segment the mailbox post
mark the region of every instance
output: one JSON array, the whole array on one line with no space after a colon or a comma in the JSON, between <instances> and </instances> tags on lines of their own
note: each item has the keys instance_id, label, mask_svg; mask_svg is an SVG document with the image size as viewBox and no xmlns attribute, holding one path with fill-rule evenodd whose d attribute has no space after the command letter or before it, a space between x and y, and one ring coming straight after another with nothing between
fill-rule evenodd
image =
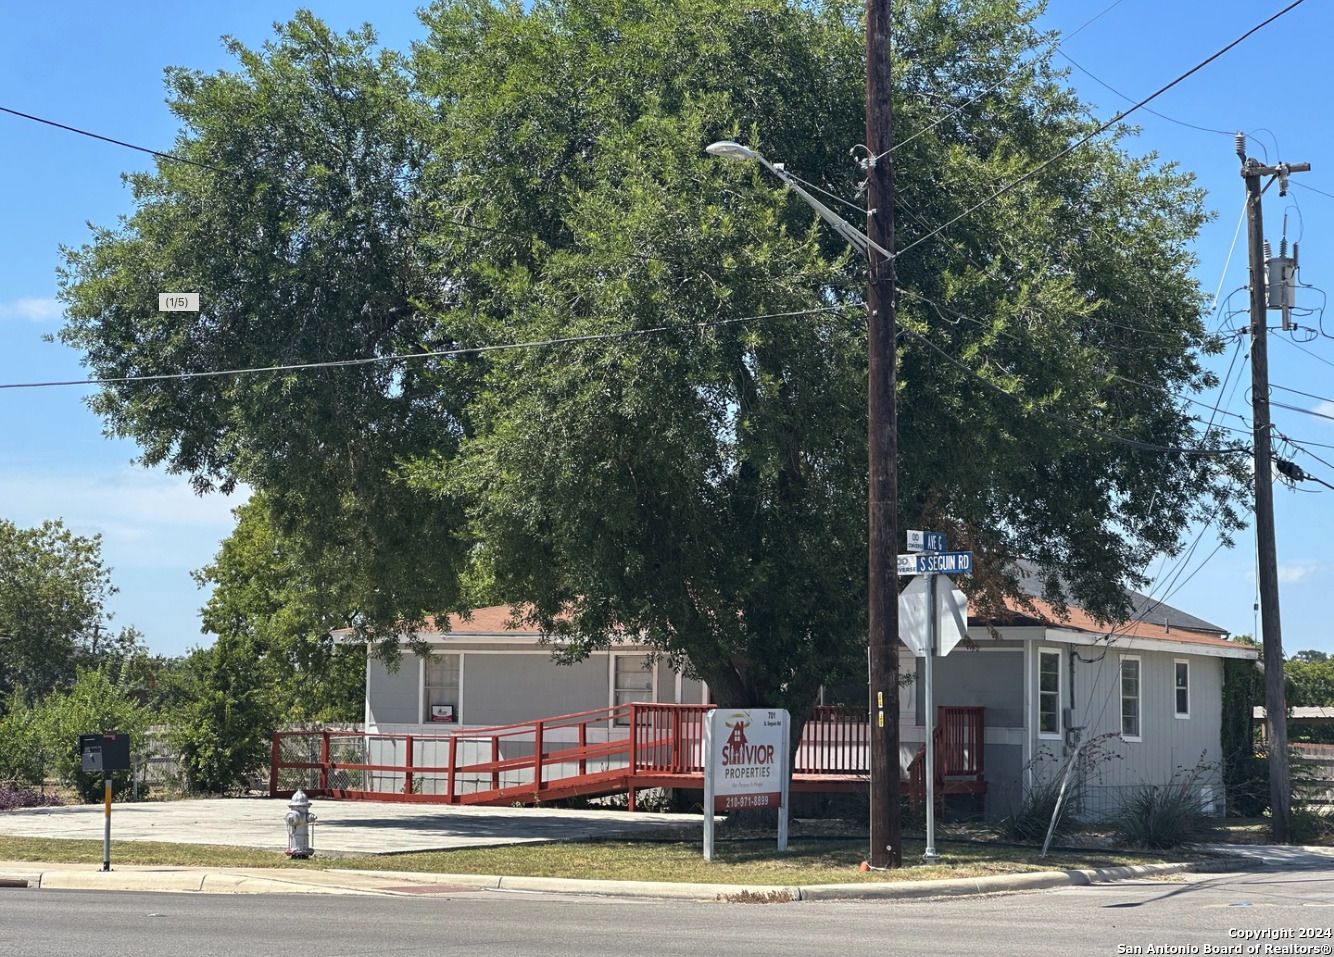
<instances>
[{"instance_id":1,"label":"mailbox post","mask_svg":"<svg viewBox=\"0 0 1334 957\"><path fill-rule=\"evenodd\" d=\"M104 779L105 809L103 871L110 871L110 842L112 787L112 771L130 769L129 734L111 734L83 735L78 738L82 762L82 770L87 773L102 772Z\"/></svg>"}]
</instances>

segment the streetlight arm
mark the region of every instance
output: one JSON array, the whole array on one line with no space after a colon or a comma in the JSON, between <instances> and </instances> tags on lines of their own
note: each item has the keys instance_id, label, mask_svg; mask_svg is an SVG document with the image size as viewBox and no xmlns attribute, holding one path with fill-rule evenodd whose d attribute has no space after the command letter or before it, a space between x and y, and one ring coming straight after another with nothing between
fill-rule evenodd
<instances>
[{"instance_id":1,"label":"streetlight arm","mask_svg":"<svg viewBox=\"0 0 1334 957\"><path fill-rule=\"evenodd\" d=\"M804 201L844 239L864 256L873 248L889 260L895 258L892 253L872 241L862 232L832 211L801 186L782 164L774 164L758 152L731 141L719 141L706 148L707 153L725 158L757 161L779 178L784 184Z\"/></svg>"}]
</instances>

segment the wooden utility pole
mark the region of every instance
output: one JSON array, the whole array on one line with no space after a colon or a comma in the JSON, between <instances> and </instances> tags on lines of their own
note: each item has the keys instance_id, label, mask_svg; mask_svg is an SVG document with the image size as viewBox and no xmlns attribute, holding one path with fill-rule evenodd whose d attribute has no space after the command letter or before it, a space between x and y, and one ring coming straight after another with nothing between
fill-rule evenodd
<instances>
[{"instance_id":1,"label":"wooden utility pole","mask_svg":"<svg viewBox=\"0 0 1334 957\"><path fill-rule=\"evenodd\" d=\"M1245 136L1238 133L1236 144L1246 185L1250 279L1250 298L1255 507L1263 655L1265 674L1266 725L1273 839L1280 844L1292 842L1291 795L1284 686L1284 669L1279 602L1273 500L1272 460L1267 353L1267 291L1263 229L1261 178L1266 175L1278 178L1285 195L1289 173L1310 170L1310 164L1281 164L1272 168L1246 156Z\"/></svg>"},{"instance_id":2,"label":"wooden utility pole","mask_svg":"<svg viewBox=\"0 0 1334 957\"><path fill-rule=\"evenodd\" d=\"M868 314L869 580L868 596L871 744L869 757L871 798L870 865L881 868L901 866L901 792L899 746L896 429L896 333L894 260L878 250L894 251L894 201L892 166L891 68L891 24L889 0L866 0L867 43L866 144L869 151L867 236L871 240L867 303Z\"/></svg>"}]
</instances>

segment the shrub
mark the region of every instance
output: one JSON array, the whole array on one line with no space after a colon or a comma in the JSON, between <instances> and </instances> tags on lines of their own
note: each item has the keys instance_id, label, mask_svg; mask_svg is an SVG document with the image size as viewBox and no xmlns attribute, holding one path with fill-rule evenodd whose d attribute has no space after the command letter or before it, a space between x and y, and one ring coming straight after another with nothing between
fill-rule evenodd
<instances>
[{"instance_id":1,"label":"shrub","mask_svg":"<svg viewBox=\"0 0 1334 957\"><path fill-rule=\"evenodd\" d=\"M1234 757L1230 763L1230 779L1226 787L1228 816L1248 818L1261 817L1270 810L1270 780L1268 758L1263 753Z\"/></svg>"},{"instance_id":2,"label":"shrub","mask_svg":"<svg viewBox=\"0 0 1334 957\"><path fill-rule=\"evenodd\" d=\"M33 711L21 703L22 695L21 690L10 696L9 704L10 709L0 721L0 780L35 786L42 784L44 776L45 756L39 728Z\"/></svg>"},{"instance_id":3,"label":"shrub","mask_svg":"<svg viewBox=\"0 0 1334 957\"><path fill-rule=\"evenodd\" d=\"M1143 785L1135 788L1110 821L1117 838L1125 845L1154 849L1167 849L1212 839L1218 836L1219 830L1213 818L1204 810L1199 797L1197 784L1206 767L1201 766L1165 785Z\"/></svg>"},{"instance_id":4,"label":"shrub","mask_svg":"<svg viewBox=\"0 0 1334 957\"><path fill-rule=\"evenodd\" d=\"M246 788L250 775L266 767L269 755L269 741L276 723L265 696L262 680L253 665L256 652L246 639L220 635L211 648L192 652L185 665L193 680L193 698L175 712L168 737L178 751L180 767L190 792L222 794Z\"/></svg>"},{"instance_id":5,"label":"shrub","mask_svg":"<svg viewBox=\"0 0 1334 957\"><path fill-rule=\"evenodd\" d=\"M1038 780L1024 795L1011 812L998 822L997 829L1002 836L1011 840L1038 843L1044 842L1059 798L1061 779L1057 777L1053 779ZM1075 829L1075 822L1068 812L1070 793L1067 789L1067 801L1062 807L1053 832L1053 837L1067 835Z\"/></svg>"},{"instance_id":6,"label":"shrub","mask_svg":"<svg viewBox=\"0 0 1334 957\"><path fill-rule=\"evenodd\" d=\"M1309 805L1300 805L1293 809L1291 822L1293 842L1299 844L1313 844L1323 841L1334 833L1334 813L1324 808L1318 809Z\"/></svg>"},{"instance_id":7,"label":"shrub","mask_svg":"<svg viewBox=\"0 0 1334 957\"><path fill-rule=\"evenodd\" d=\"M29 788L11 785L2 785L0 789L0 811L26 808L52 806L62 806L66 803L57 794L45 794Z\"/></svg>"},{"instance_id":8,"label":"shrub","mask_svg":"<svg viewBox=\"0 0 1334 957\"><path fill-rule=\"evenodd\" d=\"M130 735L132 755L139 745L149 722L148 712L130 697L125 690L113 683L105 671L100 669L79 669L74 686L67 691L49 693L35 710L35 722L50 758L51 768L61 782L77 793L86 804L102 800L104 793L104 779L101 773L83 773L78 741L81 735L115 733L124 733ZM112 772L113 794L121 793L129 786L131 771Z\"/></svg>"}]
</instances>

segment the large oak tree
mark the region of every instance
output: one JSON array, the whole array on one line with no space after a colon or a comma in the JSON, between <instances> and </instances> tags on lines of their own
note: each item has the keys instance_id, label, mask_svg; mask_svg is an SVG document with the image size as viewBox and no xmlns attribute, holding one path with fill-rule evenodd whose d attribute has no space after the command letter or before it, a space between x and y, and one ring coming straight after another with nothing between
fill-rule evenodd
<instances>
[{"instance_id":1,"label":"large oak tree","mask_svg":"<svg viewBox=\"0 0 1334 957\"><path fill-rule=\"evenodd\" d=\"M357 621L379 633L461 603L464 583L516 604L576 658L629 629L708 680L719 702L808 708L820 684L860 675L865 641L865 265L763 171L706 157L708 142L740 138L824 190L856 221L865 87L860 3L765 0L561 0L528 4L441 0L423 14L427 37L407 57L376 51L369 30L338 37L303 13L260 52L235 46L236 73L171 72L172 106L185 124L175 152L212 168L169 163L132 178L137 212L70 255L62 290L70 318L63 334L110 383L94 402L115 430L138 440L146 459L192 475L201 488L244 481L263 491L283 539L345 579ZM1047 62L1031 10L1012 0L906 0L895 26L900 315L900 514L904 524L938 528L978 554L977 602L992 609L1014 588L1013 559L1027 556L1043 569L1049 594L1114 618L1152 555L1176 550L1184 527L1206 513L1235 528L1236 458L1198 453L1220 445L1189 413L1188 396L1209 384L1199 358L1208 348L1188 244L1205 215L1187 174L1126 151L1124 135L1095 140L1044 166L1097 126ZM199 315L155 312L157 291L198 288L205 306ZM222 369L329 362L325 368L211 376ZM988 201L997 188L1029 172L1031 178ZM186 380L135 376L209 372Z\"/></svg>"}]
</instances>

